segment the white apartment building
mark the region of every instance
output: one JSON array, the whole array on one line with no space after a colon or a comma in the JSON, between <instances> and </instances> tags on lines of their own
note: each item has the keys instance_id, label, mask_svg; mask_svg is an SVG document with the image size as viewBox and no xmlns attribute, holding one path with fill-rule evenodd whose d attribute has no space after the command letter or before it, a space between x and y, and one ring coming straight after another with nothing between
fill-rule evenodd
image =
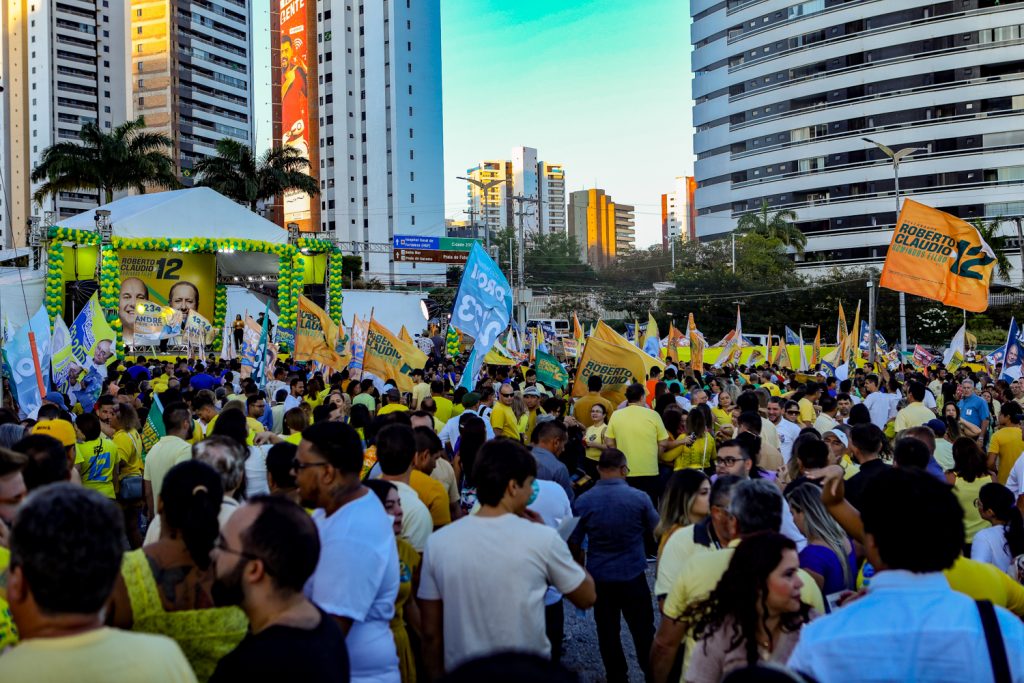
<instances>
[{"instance_id":1,"label":"white apartment building","mask_svg":"<svg viewBox=\"0 0 1024 683\"><path fill-rule=\"evenodd\" d=\"M94 122L105 133L131 117L130 93L124 86L129 62L128 5L118 0L5 0L0 6L0 113L0 168L3 190L0 196L0 242L5 246L25 246L28 221L33 217L54 220L76 214L101 204L98 192L81 190L61 193L55 198L47 198L40 207L31 200L37 186L29 178L47 146L60 142L78 142L82 125Z\"/></svg>"},{"instance_id":2,"label":"white apartment building","mask_svg":"<svg viewBox=\"0 0 1024 683\"><path fill-rule=\"evenodd\" d=\"M331 232L348 253L351 243L364 259L365 278L378 278L386 283L443 283L446 268L443 264L394 262L388 248L394 235L445 236L440 29L440 0L320 0L317 7L317 57L321 196L321 230Z\"/></svg>"},{"instance_id":3,"label":"white apartment building","mask_svg":"<svg viewBox=\"0 0 1024 683\"><path fill-rule=\"evenodd\" d=\"M509 160L486 160L467 170L467 177L487 187L472 182L467 183L467 215L482 237L487 230L492 234L509 226L519 227L521 223L526 235L539 234L564 233L567 229L566 214L565 176L563 165L538 160L538 153L535 148L520 146L513 149Z\"/></svg>"},{"instance_id":4,"label":"white apartment building","mask_svg":"<svg viewBox=\"0 0 1024 683\"><path fill-rule=\"evenodd\" d=\"M893 164L868 138L896 150L909 146L920 149L900 164L900 195L966 218L1024 215L1024 3L989 0L938 2L931 0L693 0L692 16L695 177L696 233L702 239L721 236L734 229L739 216L767 202L772 209L791 208L808 238L805 258L817 266L882 263L897 215ZM1016 248L1009 254L1019 268Z\"/></svg>"},{"instance_id":5,"label":"white apartment building","mask_svg":"<svg viewBox=\"0 0 1024 683\"><path fill-rule=\"evenodd\" d=\"M135 114L144 116L149 129L170 136L174 141L173 157L185 183L189 185L193 167L198 160L215 154L215 146L222 138L230 138L250 146L254 146L253 119L254 62L250 42L253 15L246 0L130 0L132 53L131 84ZM269 53L263 61L269 68Z\"/></svg>"}]
</instances>

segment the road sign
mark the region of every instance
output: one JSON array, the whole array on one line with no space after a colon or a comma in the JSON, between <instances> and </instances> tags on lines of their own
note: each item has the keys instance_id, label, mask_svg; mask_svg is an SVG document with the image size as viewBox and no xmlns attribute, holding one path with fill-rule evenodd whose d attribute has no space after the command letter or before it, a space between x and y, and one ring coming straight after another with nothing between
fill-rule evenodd
<instances>
[{"instance_id":1,"label":"road sign","mask_svg":"<svg viewBox=\"0 0 1024 683\"><path fill-rule=\"evenodd\" d=\"M423 249L402 249L396 248L394 251L394 260L405 262L440 263L444 263L454 265L465 265L468 259L469 253L465 251L454 251Z\"/></svg>"},{"instance_id":2,"label":"road sign","mask_svg":"<svg viewBox=\"0 0 1024 683\"><path fill-rule=\"evenodd\" d=\"M393 235L393 249L398 250L412 250L416 251L435 250L467 253L472 250L473 244L480 241L469 238L456 238L408 235ZM466 258L461 261L465 262Z\"/></svg>"}]
</instances>

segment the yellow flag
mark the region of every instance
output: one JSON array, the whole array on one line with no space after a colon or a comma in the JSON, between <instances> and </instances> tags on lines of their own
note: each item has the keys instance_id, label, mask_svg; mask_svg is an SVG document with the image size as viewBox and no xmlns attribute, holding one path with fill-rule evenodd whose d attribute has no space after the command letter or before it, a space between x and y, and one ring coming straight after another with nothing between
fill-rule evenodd
<instances>
[{"instance_id":1,"label":"yellow flag","mask_svg":"<svg viewBox=\"0 0 1024 683\"><path fill-rule=\"evenodd\" d=\"M406 343L413 344L415 343L412 337L409 333L404 325L402 325L399 334L399 339L406 342Z\"/></svg>"},{"instance_id":2,"label":"yellow flag","mask_svg":"<svg viewBox=\"0 0 1024 683\"><path fill-rule=\"evenodd\" d=\"M783 337L780 337L780 343L774 363L776 365L780 368L788 368L792 369L792 365L788 350L788 346Z\"/></svg>"},{"instance_id":3,"label":"yellow flag","mask_svg":"<svg viewBox=\"0 0 1024 683\"><path fill-rule=\"evenodd\" d=\"M692 369L695 373L700 374L704 372L703 359L704 351L706 347L706 342L703 337L697 329L692 312L688 317L687 329L688 339L690 347L690 364Z\"/></svg>"},{"instance_id":4,"label":"yellow flag","mask_svg":"<svg viewBox=\"0 0 1024 683\"><path fill-rule=\"evenodd\" d=\"M645 336L644 337L644 342L643 346L647 346L647 340L652 338L657 341L660 347L660 333L656 321L651 313L649 312L648 324Z\"/></svg>"},{"instance_id":5,"label":"yellow flag","mask_svg":"<svg viewBox=\"0 0 1024 683\"><path fill-rule=\"evenodd\" d=\"M682 333L670 322L670 328L668 334L666 355L668 359L675 363L679 363L678 352L678 346L683 337Z\"/></svg>"},{"instance_id":6,"label":"yellow flag","mask_svg":"<svg viewBox=\"0 0 1024 683\"><path fill-rule=\"evenodd\" d=\"M573 329L573 337L581 346L584 342L584 331L575 311L572 313Z\"/></svg>"},{"instance_id":7,"label":"yellow flag","mask_svg":"<svg viewBox=\"0 0 1024 683\"><path fill-rule=\"evenodd\" d=\"M770 365L772 361L772 337L771 328L769 325L765 356L766 361Z\"/></svg>"},{"instance_id":8,"label":"yellow flag","mask_svg":"<svg viewBox=\"0 0 1024 683\"><path fill-rule=\"evenodd\" d=\"M861 302L858 300L857 308L855 314L853 325L847 337L845 351L845 355L840 361L844 363L857 358L859 347L859 338Z\"/></svg>"},{"instance_id":9,"label":"yellow flag","mask_svg":"<svg viewBox=\"0 0 1024 683\"><path fill-rule=\"evenodd\" d=\"M616 405L623 401L626 388L635 381L643 383L651 366L665 367L663 363L644 353L605 325L600 321L594 335L587 340L578 368L572 390L572 395L577 397L586 395L588 379L594 375L601 376L603 383L602 395Z\"/></svg>"},{"instance_id":10,"label":"yellow flag","mask_svg":"<svg viewBox=\"0 0 1024 683\"><path fill-rule=\"evenodd\" d=\"M341 370L348 366L351 357L340 355L336 348L339 335L337 326L323 309L304 296L299 296L295 341L295 351L293 357L296 361L318 361L335 370Z\"/></svg>"},{"instance_id":11,"label":"yellow flag","mask_svg":"<svg viewBox=\"0 0 1024 683\"><path fill-rule=\"evenodd\" d=\"M368 330L363 363L363 371L368 372L384 380L392 379L402 392L412 391L413 384L409 373L414 369L422 369L426 363L427 357L416 345L402 340L397 337L381 324L371 318Z\"/></svg>"},{"instance_id":12,"label":"yellow flag","mask_svg":"<svg viewBox=\"0 0 1024 683\"><path fill-rule=\"evenodd\" d=\"M811 368L813 369L821 362L821 328L819 324L812 348Z\"/></svg>"}]
</instances>

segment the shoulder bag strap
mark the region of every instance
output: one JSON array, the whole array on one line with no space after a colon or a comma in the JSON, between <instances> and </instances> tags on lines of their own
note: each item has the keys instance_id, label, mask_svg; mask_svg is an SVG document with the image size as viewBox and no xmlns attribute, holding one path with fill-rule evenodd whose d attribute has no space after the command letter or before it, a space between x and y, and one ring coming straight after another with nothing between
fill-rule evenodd
<instances>
[{"instance_id":1,"label":"shoulder bag strap","mask_svg":"<svg viewBox=\"0 0 1024 683\"><path fill-rule=\"evenodd\" d=\"M976 603L984 631L995 683L1011 683L1010 669L1004 642L993 604L987 600L978 600Z\"/></svg>"}]
</instances>

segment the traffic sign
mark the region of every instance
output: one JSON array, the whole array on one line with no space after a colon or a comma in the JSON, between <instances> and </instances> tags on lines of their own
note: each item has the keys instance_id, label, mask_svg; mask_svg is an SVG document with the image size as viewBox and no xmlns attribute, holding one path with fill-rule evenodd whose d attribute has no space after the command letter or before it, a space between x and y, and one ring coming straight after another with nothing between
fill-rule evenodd
<instances>
[{"instance_id":1,"label":"traffic sign","mask_svg":"<svg viewBox=\"0 0 1024 683\"><path fill-rule=\"evenodd\" d=\"M457 265L465 265L468 259L469 252L463 251L453 251L430 249L400 249L396 248L394 251L394 260L405 262L442 263Z\"/></svg>"},{"instance_id":2,"label":"traffic sign","mask_svg":"<svg viewBox=\"0 0 1024 683\"><path fill-rule=\"evenodd\" d=\"M393 247L396 251L400 249L409 250L435 250L455 252L468 252L472 250L473 244L480 241L469 238L457 238L409 235L393 235ZM465 262L466 258L461 261Z\"/></svg>"}]
</instances>

